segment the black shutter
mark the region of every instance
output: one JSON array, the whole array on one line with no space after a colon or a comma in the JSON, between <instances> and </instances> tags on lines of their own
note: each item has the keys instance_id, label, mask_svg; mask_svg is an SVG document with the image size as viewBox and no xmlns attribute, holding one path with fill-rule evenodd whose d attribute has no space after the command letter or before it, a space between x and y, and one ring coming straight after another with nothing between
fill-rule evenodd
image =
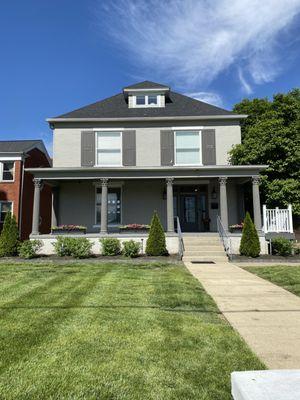
<instances>
[{"instance_id":1,"label":"black shutter","mask_svg":"<svg viewBox=\"0 0 300 400\"><path fill-rule=\"evenodd\" d=\"M170 166L174 165L174 134L172 130L161 130L160 134L161 146L161 165L164 166Z\"/></svg>"},{"instance_id":2,"label":"black shutter","mask_svg":"<svg viewBox=\"0 0 300 400\"><path fill-rule=\"evenodd\" d=\"M81 166L91 167L95 165L95 132L93 131L82 131L81 134Z\"/></svg>"},{"instance_id":3,"label":"black shutter","mask_svg":"<svg viewBox=\"0 0 300 400\"><path fill-rule=\"evenodd\" d=\"M213 129L204 129L206 130L202 130L202 161L203 165L216 165L216 153L215 134L215 130Z\"/></svg>"},{"instance_id":4,"label":"black shutter","mask_svg":"<svg viewBox=\"0 0 300 400\"><path fill-rule=\"evenodd\" d=\"M135 166L136 164L136 132L137 131L134 130L130 131L123 131L122 136L122 143L123 165L126 166Z\"/></svg>"}]
</instances>

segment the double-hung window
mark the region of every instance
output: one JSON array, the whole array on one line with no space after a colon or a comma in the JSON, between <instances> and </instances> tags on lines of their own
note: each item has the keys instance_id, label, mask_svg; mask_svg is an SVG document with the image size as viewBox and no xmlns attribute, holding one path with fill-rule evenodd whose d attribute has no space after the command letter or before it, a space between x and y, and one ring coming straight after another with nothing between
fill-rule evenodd
<instances>
[{"instance_id":1,"label":"double-hung window","mask_svg":"<svg viewBox=\"0 0 300 400\"><path fill-rule=\"evenodd\" d=\"M183 131L175 131L175 165L201 165L202 161L201 152L201 131L185 130L187 131L181 130Z\"/></svg>"},{"instance_id":2,"label":"double-hung window","mask_svg":"<svg viewBox=\"0 0 300 400\"><path fill-rule=\"evenodd\" d=\"M0 162L0 180L3 181L13 181L14 179L14 162L12 161L7 161L3 162Z\"/></svg>"},{"instance_id":3,"label":"double-hung window","mask_svg":"<svg viewBox=\"0 0 300 400\"><path fill-rule=\"evenodd\" d=\"M103 131L101 132L96 132L96 161L98 166L122 166L122 136L121 132L115 131Z\"/></svg>"},{"instance_id":4,"label":"double-hung window","mask_svg":"<svg viewBox=\"0 0 300 400\"><path fill-rule=\"evenodd\" d=\"M135 98L135 106L138 107L157 106L159 105L158 96L159 95L154 94L152 95L136 95Z\"/></svg>"},{"instance_id":5,"label":"double-hung window","mask_svg":"<svg viewBox=\"0 0 300 400\"><path fill-rule=\"evenodd\" d=\"M8 201L0 201L0 223L3 223L8 212L12 213L12 202Z\"/></svg>"}]
</instances>

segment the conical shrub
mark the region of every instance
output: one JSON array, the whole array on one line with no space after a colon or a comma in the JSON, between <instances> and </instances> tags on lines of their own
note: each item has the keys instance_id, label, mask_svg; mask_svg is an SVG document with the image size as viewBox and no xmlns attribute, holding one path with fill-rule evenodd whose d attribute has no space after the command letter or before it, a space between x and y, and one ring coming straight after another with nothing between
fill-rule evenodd
<instances>
[{"instance_id":1,"label":"conical shrub","mask_svg":"<svg viewBox=\"0 0 300 400\"><path fill-rule=\"evenodd\" d=\"M15 216L10 213L7 213L4 222L2 231L0 237L0 257L5 257L14 256L18 254L19 239L19 234L18 227Z\"/></svg>"},{"instance_id":2,"label":"conical shrub","mask_svg":"<svg viewBox=\"0 0 300 400\"><path fill-rule=\"evenodd\" d=\"M146 246L146 254L150 256L158 256L167 255L168 253L166 247L166 243L165 234L158 215L156 211L155 211L153 216L152 219L148 238Z\"/></svg>"},{"instance_id":3,"label":"conical shrub","mask_svg":"<svg viewBox=\"0 0 300 400\"><path fill-rule=\"evenodd\" d=\"M241 241L239 251L240 251L240 255L243 255L249 257L258 257L260 253L260 244L259 239L256 228L253 222L249 213L250 212L247 212L244 220L244 224L243 228Z\"/></svg>"}]
</instances>

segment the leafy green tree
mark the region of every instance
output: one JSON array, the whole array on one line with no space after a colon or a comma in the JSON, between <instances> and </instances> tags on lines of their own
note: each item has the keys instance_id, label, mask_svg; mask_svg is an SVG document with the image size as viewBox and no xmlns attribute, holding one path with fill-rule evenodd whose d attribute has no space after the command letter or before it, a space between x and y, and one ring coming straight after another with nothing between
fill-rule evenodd
<instances>
[{"instance_id":1,"label":"leafy green tree","mask_svg":"<svg viewBox=\"0 0 300 400\"><path fill-rule=\"evenodd\" d=\"M167 252L166 245L165 234L158 215L156 211L155 211L153 216L152 218L151 225L147 242L146 247L146 254L150 256L157 256L166 255L169 253Z\"/></svg>"},{"instance_id":2,"label":"leafy green tree","mask_svg":"<svg viewBox=\"0 0 300 400\"><path fill-rule=\"evenodd\" d=\"M270 207L280 206L285 208L291 202L294 214L300 216L300 89L295 89L286 94L280 94L274 95L273 100L263 99L244 100L234 107L234 111L243 114L250 115L242 123L242 144L237 145L230 151L230 159L232 163L236 165L259 164L264 164L269 166L262 172L262 179L261 190L262 200Z\"/></svg>"},{"instance_id":3,"label":"leafy green tree","mask_svg":"<svg viewBox=\"0 0 300 400\"><path fill-rule=\"evenodd\" d=\"M247 212L245 217L240 246L239 250L241 255L244 255L250 257L258 257L260 253L260 244L259 239L256 228L251 218L249 213Z\"/></svg>"},{"instance_id":4,"label":"leafy green tree","mask_svg":"<svg viewBox=\"0 0 300 400\"><path fill-rule=\"evenodd\" d=\"M0 256L5 257L14 256L18 254L19 240L19 234L18 227L15 216L10 213L7 213L4 222L2 231L0 237Z\"/></svg>"}]
</instances>

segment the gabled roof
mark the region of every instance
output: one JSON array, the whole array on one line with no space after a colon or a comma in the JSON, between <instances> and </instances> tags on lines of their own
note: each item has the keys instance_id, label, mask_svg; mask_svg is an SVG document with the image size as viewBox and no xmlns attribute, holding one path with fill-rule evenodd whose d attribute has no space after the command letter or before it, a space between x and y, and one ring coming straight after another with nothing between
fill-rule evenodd
<instances>
[{"instance_id":1,"label":"gabled roof","mask_svg":"<svg viewBox=\"0 0 300 400\"><path fill-rule=\"evenodd\" d=\"M166 97L165 107L133 108L129 108L126 96L122 93L116 95L86 106L58 116L54 118L49 118L48 122L55 122L71 120L73 119L78 120L101 119L105 120L122 119L142 119L146 118L167 119L179 117L184 119L189 117L203 119L207 117L211 119L216 118L233 118L237 119L246 117L243 115L239 115L224 109L195 99L172 91L169 91ZM150 84L159 85L152 82L145 81L135 85L130 86L127 88L140 88ZM166 88L166 86L160 85L161 87Z\"/></svg>"},{"instance_id":2,"label":"gabled roof","mask_svg":"<svg viewBox=\"0 0 300 400\"><path fill-rule=\"evenodd\" d=\"M128 90L145 89L156 89L169 90L169 87L165 85L157 83L150 81L145 81L125 87L124 88L123 90Z\"/></svg>"},{"instance_id":3,"label":"gabled roof","mask_svg":"<svg viewBox=\"0 0 300 400\"><path fill-rule=\"evenodd\" d=\"M43 152L48 159L50 164L51 164L51 159L48 153L42 140L8 140L6 141L0 141L0 153L20 153L25 154L31 150L35 148L36 148Z\"/></svg>"}]
</instances>

